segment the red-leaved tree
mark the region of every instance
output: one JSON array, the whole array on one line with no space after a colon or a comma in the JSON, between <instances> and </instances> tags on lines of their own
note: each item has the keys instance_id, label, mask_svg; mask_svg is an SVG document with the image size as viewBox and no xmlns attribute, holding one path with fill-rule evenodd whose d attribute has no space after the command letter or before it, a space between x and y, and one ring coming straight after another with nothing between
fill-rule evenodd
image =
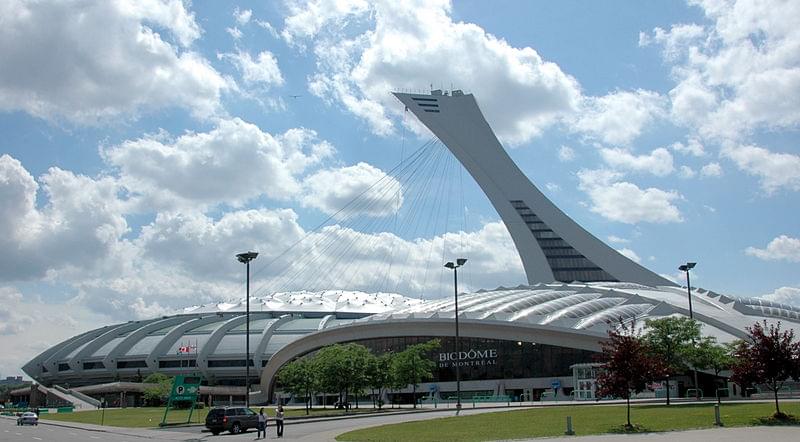
<instances>
[{"instance_id":1,"label":"red-leaved tree","mask_svg":"<svg viewBox=\"0 0 800 442\"><path fill-rule=\"evenodd\" d=\"M800 342L794 342L794 330L781 330L781 323L767 325L765 320L763 324L759 323L747 328L749 336L738 344L733 353L734 361L731 367L732 374L731 379L743 387L750 385L764 385L774 393L776 410L775 417L780 419L787 416L780 412L778 398L778 391L782 388L785 381L791 378L800 380Z\"/></svg>"},{"instance_id":2,"label":"red-leaved tree","mask_svg":"<svg viewBox=\"0 0 800 442\"><path fill-rule=\"evenodd\" d=\"M603 396L613 396L626 399L627 407L627 429L633 428L630 417L630 400L631 396L644 390L648 384L663 377L666 371L666 367L661 359L654 356L647 344L635 331L635 324L626 325L621 322L608 330L608 341L600 341L602 351L598 358L604 365L598 375L598 395Z\"/></svg>"}]
</instances>

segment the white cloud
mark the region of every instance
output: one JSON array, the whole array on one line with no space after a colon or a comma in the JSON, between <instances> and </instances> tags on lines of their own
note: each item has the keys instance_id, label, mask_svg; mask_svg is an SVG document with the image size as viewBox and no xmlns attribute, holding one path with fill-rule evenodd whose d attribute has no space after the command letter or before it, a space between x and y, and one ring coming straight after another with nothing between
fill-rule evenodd
<instances>
[{"instance_id":1,"label":"white cloud","mask_svg":"<svg viewBox=\"0 0 800 442\"><path fill-rule=\"evenodd\" d=\"M700 172L701 176L706 177L718 177L722 176L723 172L721 167L719 163L713 162L705 165L701 168Z\"/></svg>"},{"instance_id":2,"label":"white cloud","mask_svg":"<svg viewBox=\"0 0 800 442\"><path fill-rule=\"evenodd\" d=\"M768 294L762 295L761 298L766 300L800 307L800 288L792 287L780 287L773 292Z\"/></svg>"},{"instance_id":3,"label":"white cloud","mask_svg":"<svg viewBox=\"0 0 800 442\"><path fill-rule=\"evenodd\" d=\"M697 173L690 167L688 166L682 165L679 169L679 170L678 174L681 178L688 179L695 177Z\"/></svg>"},{"instance_id":4,"label":"white cloud","mask_svg":"<svg viewBox=\"0 0 800 442\"><path fill-rule=\"evenodd\" d=\"M581 132L610 144L629 144L641 134L646 126L665 114L666 100L656 92L639 89L633 92L625 91L617 91L601 97L587 97L584 101L583 108L579 116L571 126L572 129Z\"/></svg>"},{"instance_id":5,"label":"white cloud","mask_svg":"<svg viewBox=\"0 0 800 442\"><path fill-rule=\"evenodd\" d=\"M796 55L800 44L800 3L782 0L762 1L694 1L704 12L711 25L679 24L667 31L660 28L654 29L652 36L646 35L639 39L644 44L653 42L663 45L665 60L672 65L672 73L679 83L670 93L673 117L680 123L696 129L704 136L738 141L740 137L758 129L791 129L800 124L800 109L796 104L800 99L800 64Z\"/></svg>"},{"instance_id":6,"label":"white cloud","mask_svg":"<svg viewBox=\"0 0 800 442\"><path fill-rule=\"evenodd\" d=\"M618 180L622 177L621 173L600 169L602 170L582 170L578 172L579 188L588 194L592 204L591 210L610 220L631 224L642 222L660 223L679 222L683 220L679 210L672 202L682 198L680 194L674 191L665 191L655 188L642 189L632 183Z\"/></svg>"},{"instance_id":7,"label":"white cloud","mask_svg":"<svg viewBox=\"0 0 800 442\"><path fill-rule=\"evenodd\" d=\"M600 151L601 156L608 165L616 169L633 171L637 172L650 173L657 176L665 176L670 174L674 170L673 165L673 157L666 148L658 148L652 151L650 154L637 156L621 148L602 148Z\"/></svg>"},{"instance_id":8,"label":"white cloud","mask_svg":"<svg viewBox=\"0 0 800 442\"><path fill-rule=\"evenodd\" d=\"M630 243L630 240L624 238L618 237L614 235L607 236L608 242L622 244L626 244Z\"/></svg>"},{"instance_id":9,"label":"white cloud","mask_svg":"<svg viewBox=\"0 0 800 442\"><path fill-rule=\"evenodd\" d=\"M637 263L641 263L641 258L632 250L628 248L624 248L620 249L616 249L619 253Z\"/></svg>"},{"instance_id":10,"label":"white cloud","mask_svg":"<svg viewBox=\"0 0 800 442\"><path fill-rule=\"evenodd\" d=\"M284 84L284 79L282 75L276 58L270 51L261 51L255 60L246 52L220 54L219 58L230 60L237 68L240 72L244 81L248 84L260 84L268 88L272 86L279 86Z\"/></svg>"},{"instance_id":11,"label":"white cloud","mask_svg":"<svg viewBox=\"0 0 800 442\"><path fill-rule=\"evenodd\" d=\"M577 109L580 102L579 84L553 63L545 61L532 47L516 48L471 23L454 22L450 16L451 6L447 0L406 2L382 1L369 3L360 1L331 2L311 0L292 3L283 30L284 39L294 43L312 40L318 61L318 71L311 76L309 88L312 93L332 103L337 103L368 123L374 133L386 135L394 130L389 115L402 115L403 108L387 90L427 88L431 83L437 88L441 81L454 82L454 86L478 94L481 108L498 136L506 143L520 144L538 135L546 128ZM357 33L365 27L370 27L366 32Z\"/></svg>"},{"instance_id":12,"label":"white cloud","mask_svg":"<svg viewBox=\"0 0 800 442\"><path fill-rule=\"evenodd\" d=\"M679 142L674 143L670 146L674 151L679 152L685 154L690 154L696 157L701 157L707 154L704 149L704 146L700 142L700 141L694 138L690 138L686 144Z\"/></svg>"},{"instance_id":13,"label":"white cloud","mask_svg":"<svg viewBox=\"0 0 800 442\"><path fill-rule=\"evenodd\" d=\"M243 35L243 33L237 28L239 27L229 27L225 29L228 34L235 40L240 40Z\"/></svg>"},{"instance_id":14,"label":"white cloud","mask_svg":"<svg viewBox=\"0 0 800 442\"><path fill-rule=\"evenodd\" d=\"M210 205L225 203L238 206L260 195L281 199L288 198L299 193L301 187L296 177L309 167L332 155L334 149L328 142L319 140L315 131L304 129L291 129L281 135L270 135L253 124L235 118L230 120L220 120L211 131L203 133L188 133L173 140L163 133L125 142L100 150L104 160L119 169L120 180L131 192L132 199L150 208L174 209L181 206Z\"/></svg>"},{"instance_id":15,"label":"white cloud","mask_svg":"<svg viewBox=\"0 0 800 442\"><path fill-rule=\"evenodd\" d=\"M403 203L402 185L393 177L387 175L379 169L362 162L355 165L333 169L320 170L306 178L303 184L305 190L301 201L306 206L316 208L328 214L334 214L342 210L340 216L345 217L364 215L378 217L386 216L397 212ZM357 206L347 205L358 196L359 202Z\"/></svg>"},{"instance_id":16,"label":"white cloud","mask_svg":"<svg viewBox=\"0 0 800 442\"><path fill-rule=\"evenodd\" d=\"M43 277L53 270L74 268L87 270L99 265L113 254L115 241L127 231L127 223L121 215L121 205L117 198L120 188L112 178L105 178L97 180L52 167L36 182L19 161L7 155L1 155L0 160L0 193L3 203L0 207L0 228L3 232L0 242L0 280L24 280ZM40 184L48 202L40 210L35 203Z\"/></svg>"},{"instance_id":17,"label":"white cloud","mask_svg":"<svg viewBox=\"0 0 800 442\"><path fill-rule=\"evenodd\" d=\"M558 157L560 161L565 162L573 161L576 157L575 151L570 146L562 145L558 151Z\"/></svg>"},{"instance_id":18,"label":"white cloud","mask_svg":"<svg viewBox=\"0 0 800 442\"><path fill-rule=\"evenodd\" d=\"M221 94L236 89L236 85L216 71L204 57L190 49L191 42L200 37L201 30L181 0L150 0L131 3L120 0L93 2L35 2L12 0L0 4L0 17L4 18L0 32L0 111L20 110L44 119L66 119L73 122L93 124L110 118L135 116L141 112L160 108L181 107L202 118L221 113Z\"/></svg>"},{"instance_id":19,"label":"white cloud","mask_svg":"<svg viewBox=\"0 0 800 442\"><path fill-rule=\"evenodd\" d=\"M272 25L272 24L267 21L255 19L255 24L264 29L274 38L280 38L280 34L278 32Z\"/></svg>"},{"instance_id":20,"label":"white cloud","mask_svg":"<svg viewBox=\"0 0 800 442\"><path fill-rule=\"evenodd\" d=\"M560 186L558 184L551 182L549 182L545 184L546 189L551 192L556 192L560 190Z\"/></svg>"},{"instance_id":21,"label":"white cloud","mask_svg":"<svg viewBox=\"0 0 800 442\"><path fill-rule=\"evenodd\" d=\"M251 19L252 15L252 10L248 9L242 10L241 11L239 7L235 7L233 14L234 18L239 25L243 26L249 23Z\"/></svg>"},{"instance_id":22,"label":"white cloud","mask_svg":"<svg viewBox=\"0 0 800 442\"><path fill-rule=\"evenodd\" d=\"M783 188L790 190L800 190L800 156L786 153L776 153L759 146L749 145L745 146L729 146L722 149L721 155L730 159L745 173L759 177L761 187L770 194Z\"/></svg>"},{"instance_id":23,"label":"white cloud","mask_svg":"<svg viewBox=\"0 0 800 442\"><path fill-rule=\"evenodd\" d=\"M746 254L756 257L763 260L774 261L779 261L784 260L790 262L800 262L800 239L790 237L786 235L780 235L769 242L765 248L761 249L753 247L749 247L745 250Z\"/></svg>"}]
</instances>

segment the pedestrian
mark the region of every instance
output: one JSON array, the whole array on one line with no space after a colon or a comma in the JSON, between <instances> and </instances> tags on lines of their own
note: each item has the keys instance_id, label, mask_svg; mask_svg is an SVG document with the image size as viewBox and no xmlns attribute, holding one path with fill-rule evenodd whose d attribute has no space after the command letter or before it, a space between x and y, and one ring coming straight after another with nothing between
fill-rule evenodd
<instances>
[{"instance_id":1,"label":"pedestrian","mask_svg":"<svg viewBox=\"0 0 800 442\"><path fill-rule=\"evenodd\" d=\"M275 419L276 423L277 435L280 439L283 437L284 421L284 412L282 404L279 404L276 410L276 417Z\"/></svg>"},{"instance_id":2,"label":"pedestrian","mask_svg":"<svg viewBox=\"0 0 800 442\"><path fill-rule=\"evenodd\" d=\"M256 439L266 438L267 417L264 413L264 408L261 408L258 415L258 434Z\"/></svg>"}]
</instances>

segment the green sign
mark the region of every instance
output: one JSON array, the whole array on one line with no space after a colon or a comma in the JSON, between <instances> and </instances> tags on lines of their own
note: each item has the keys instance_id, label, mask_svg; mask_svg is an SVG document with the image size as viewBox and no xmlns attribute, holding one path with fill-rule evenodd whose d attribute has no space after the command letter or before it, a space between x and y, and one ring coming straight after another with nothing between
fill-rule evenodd
<instances>
[{"instance_id":1,"label":"green sign","mask_svg":"<svg viewBox=\"0 0 800 442\"><path fill-rule=\"evenodd\" d=\"M172 404L177 401L191 401L191 406L186 423L189 423L198 398L201 380L200 376L191 376L177 375L174 379L172 388L162 421L160 426L168 425L166 421L168 412L172 408Z\"/></svg>"},{"instance_id":2,"label":"green sign","mask_svg":"<svg viewBox=\"0 0 800 442\"><path fill-rule=\"evenodd\" d=\"M170 396L170 402L181 401L190 401L195 402L199 394L200 381L200 377L196 376L189 376L179 375L174 378L174 380Z\"/></svg>"}]
</instances>

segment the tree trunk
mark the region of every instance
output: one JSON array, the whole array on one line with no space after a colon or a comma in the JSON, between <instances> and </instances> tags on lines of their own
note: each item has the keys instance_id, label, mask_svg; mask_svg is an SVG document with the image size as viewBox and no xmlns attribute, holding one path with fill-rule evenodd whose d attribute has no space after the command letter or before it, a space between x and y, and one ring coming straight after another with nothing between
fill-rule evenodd
<instances>
[{"instance_id":1,"label":"tree trunk","mask_svg":"<svg viewBox=\"0 0 800 442\"><path fill-rule=\"evenodd\" d=\"M412 389L412 397L413 407L415 410L417 405L416 402L416 384L413 384Z\"/></svg>"},{"instance_id":2,"label":"tree trunk","mask_svg":"<svg viewBox=\"0 0 800 442\"><path fill-rule=\"evenodd\" d=\"M669 378L667 378L666 381L666 405L670 405L670 389Z\"/></svg>"},{"instance_id":3,"label":"tree trunk","mask_svg":"<svg viewBox=\"0 0 800 442\"><path fill-rule=\"evenodd\" d=\"M781 413L780 412L778 398L778 390L777 383L773 382L773 387L774 395L776 410L776 415Z\"/></svg>"},{"instance_id":4,"label":"tree trunk","mask_svg":"<svg viewBox=\"0 0 800 442\"><path fill-rule=\"evenodd\" d=\"M627 426L628 428L632 428L630 417L630 395L629 393L626 399L627 407Z\"/></svg>"}]
</instances>

